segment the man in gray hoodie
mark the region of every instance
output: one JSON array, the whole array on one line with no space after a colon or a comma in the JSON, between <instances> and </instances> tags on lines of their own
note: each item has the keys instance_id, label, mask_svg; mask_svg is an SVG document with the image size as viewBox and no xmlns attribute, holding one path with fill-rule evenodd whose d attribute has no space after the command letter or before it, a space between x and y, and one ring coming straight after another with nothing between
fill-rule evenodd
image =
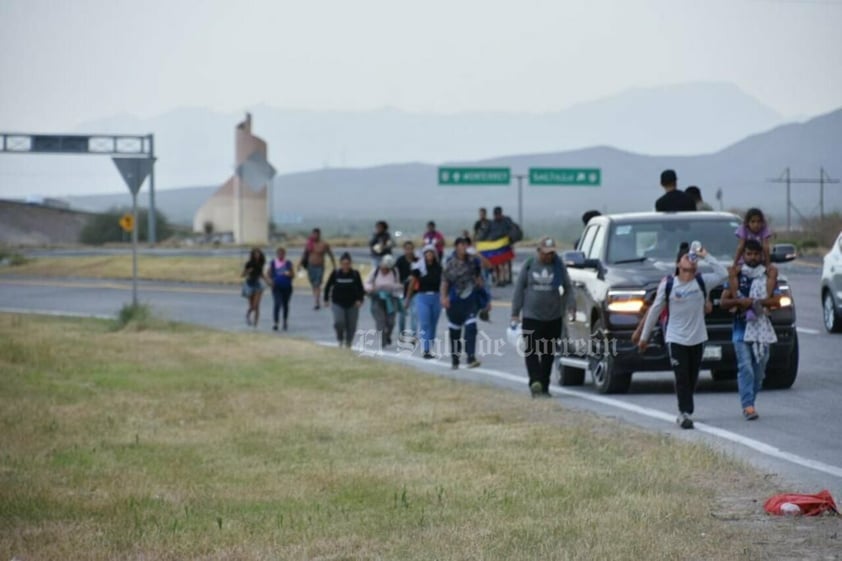
<instances>
[{"instance_id":1,"label":"man in gray hoodie","mask_svg":"<svg viewBox=\"0 0 842 561\"><path fill-rule=\"evenodd\" d=\"M556 252L556 244L552 238L544 237L539 244L536 256L531 257L524 263L516 283L512 303L512 324L516 326L522 314L522 329L525 345L525 360L529 378L529 387L533 397L550 397L549 389L550 377L562 331L564 315L568 308L568 302L573 305L570 279L563 262Z\"/></svg>"}]
</instances>

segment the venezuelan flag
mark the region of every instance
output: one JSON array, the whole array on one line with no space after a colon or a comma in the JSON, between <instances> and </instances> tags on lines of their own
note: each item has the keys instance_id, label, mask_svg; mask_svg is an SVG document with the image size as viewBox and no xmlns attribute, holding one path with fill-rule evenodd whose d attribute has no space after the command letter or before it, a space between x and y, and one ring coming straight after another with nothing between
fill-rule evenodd
<instances>
[{"instance_id":1,"label":"venezuelan flag","mask_svg":"<svg viewBox=\"0 0 842 561\"><path fill-rule=\"evenodd\" d=\"M508 235L496 240L488 241L478 241L475 248L494 266L501 265L514 259L514 253Z\"/></svg>"}]
</instances>

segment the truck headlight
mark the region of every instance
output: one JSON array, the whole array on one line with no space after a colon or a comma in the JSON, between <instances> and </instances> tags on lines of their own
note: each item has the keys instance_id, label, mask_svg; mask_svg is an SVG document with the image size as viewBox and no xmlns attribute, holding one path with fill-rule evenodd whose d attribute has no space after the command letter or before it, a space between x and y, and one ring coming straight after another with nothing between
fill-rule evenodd
<instances>
[{"instance_id":1,"label":"truck headlight","mask_svg":"<svg viewBox=\"0 0 842 561\"><path fill-rule=\"evenodd\" d=\"M778 289L780 296L779 304L781 308L790 307L792 306L792 300L791 289L788 284L779 284Z\"/></svg>"},{"instance_id":2,"label":"truck headlight","mask_svg":"<svg viewBox=\"0 0 842 561\"><path fill-rule=\"evenodd\" d=\"M611 312L637 314L644 308L645 304L644 298L646 293L644 290L612 290L608 292L607 306L607 310Z\"/></svg>"}]
</instances>

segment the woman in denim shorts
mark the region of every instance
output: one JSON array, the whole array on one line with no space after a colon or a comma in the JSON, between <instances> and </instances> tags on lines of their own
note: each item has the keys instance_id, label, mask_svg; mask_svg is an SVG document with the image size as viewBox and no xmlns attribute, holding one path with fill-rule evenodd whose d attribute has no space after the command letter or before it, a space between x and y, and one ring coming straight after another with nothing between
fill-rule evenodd
<instances>
[{"instance_id":1,"label":"woman in denim shorts","mask_svg":"<svg viewBox=\"0 0 842 561\"><path fill-rule=\"evenodd\" d=\"M264 270L266 263L266 257L259 248L253 247L250 253L249 259L245 264L241 275L244 279L242 290L242 295L247 299L249 306L246 315L246 324L257 328L259 317L259 308L262 295L265 286L262 280L266 278Z\"/></svg>"}]
</instances>

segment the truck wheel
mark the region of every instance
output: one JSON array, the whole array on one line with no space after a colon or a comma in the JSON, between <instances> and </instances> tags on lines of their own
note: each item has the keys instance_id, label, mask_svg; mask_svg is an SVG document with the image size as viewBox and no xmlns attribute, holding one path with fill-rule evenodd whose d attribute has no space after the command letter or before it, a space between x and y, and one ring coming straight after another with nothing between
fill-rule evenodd
<instances>
[{"instance_id":1,"label":"truck wheel","mask_svg":"<svg viewBox=\"0 0 842 561\"><path fill-rule=\"evenodd\" d=\"M627 393L631 382L631 373L618 370L615 364L614 350L610 343L604 330L602 318L598 318L594 323L591 338L591 347L588 358L589 362L589 367L596 389L602 394L615 393Z\"/></svg>"},{"instance_id":2,"label":"truck wheel","mask_svg":"<svg viewBox=\"0 0 842 561\"><path fill-rule=\"evenodd\" d=\"M822 305L823 303L823 323L828 333L837 333L842 331L842 317L837 313L832 295L829 290L825 290L823 296Z\"/></svg>"},{"instance_id":3,"label":"truck wheel","mask_svg":"<svg viewBox=\"0 0 842 561\"><path fill-rule=\"evenodd\" d=\"M788 361L784 368L770 368L768 365L763 384L763 389L788 389L793 385L796 379L798 371L799 353L799 346L797 332L793 332L793 344Z\"/></svg>"},{"instance_id":4,"label":"truck wheel","mask_svg":"<svg viewBox=\"0 0 842 561\"><path fill-rule=\"evenodd\" d=\"M717 369L712 369L711 371L712 379L717 382L722 381L726 381L735 380L737 377L737 371L733 370Z\"/></svg>"},{"instance_id":5,"label":"truck wheel","mask_svg":"<svg viewBox=\"0 0 842 561\"><path fill-rule=\"evenodd\" d=\"M559 386L579 386L583 385L585 377L585 370L569 366L565 366L564 364L559 364Z\"/></svg>"}]
</instances>

